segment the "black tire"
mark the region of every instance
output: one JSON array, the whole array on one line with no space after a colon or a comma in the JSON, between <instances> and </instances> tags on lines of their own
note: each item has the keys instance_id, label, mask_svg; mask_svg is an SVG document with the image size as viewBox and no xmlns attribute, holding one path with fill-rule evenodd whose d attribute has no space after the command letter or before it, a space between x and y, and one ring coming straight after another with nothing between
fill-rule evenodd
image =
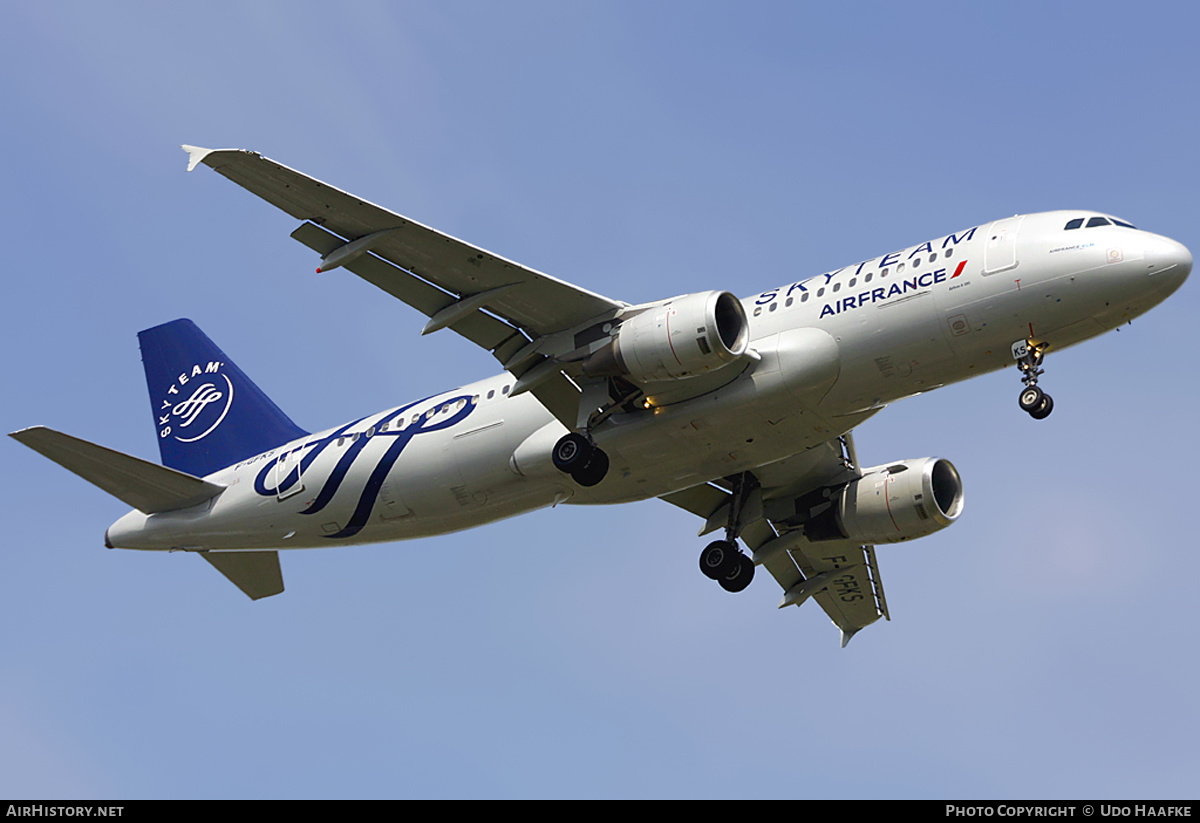
<instances>
[{"instance_id":1,"label":"black tire","mask_svg":"<svg viewBox=\"0 0 1200 823\"><path fill-rule=\"evenodd\" d=\"M1022 410L1027 412L1032 413L1040 407L1045 396L1044 392L1036 386L1029 386L1022 390L1019 396L1019 405Z\"/></svg>"},{"instance_id":2,"label":"black tire","mask_svg":"<svg viewBox=\"0 0 1200 823\"><path fill-rule=\"evenodd\" d=\"M593 447L584 436L577 433L568 433L558 440L552 452L552 461L557 469L566 473L571 473L586 466L592 457Z\"/></svg>"},{"instance_id":3,"label":"black tire","mask_svg":"<svg viewBox=\"0 0 1200 823\"><path fill-rule=\"evenodd\" d=\"M577 469L571 473L573 478L578 485L585 487L595 486L603 480L609 469L609 459L604 451L594 447L591 459L585 466Z\"/></svg>"},{"instance_id":4,"label":"black tire","mask_svg":"<svg viewBox=\"0 0 1200 823\"><path fill-rule=\"evenodd\" d=\"M744 590L751 582L755 573L755 566L752 560L744 554L738 553L736 565L730 573L718 579L719 584L724 590L735 593Z\"/></svg>"},{"instance_id":5,"label":"black tire","mask_svg":"<svg viewBox=\"0 0 1200 823\"><path fill-rule=\"evenodd\" d=\"M729 541L719 540L709 544L701 553L699 562L702 573L707 577L714 580L719 580L733 571L737 563L737 558L741 556L735 544Z\"/></svg>"},{"instance_id":6,"label":"black tire","mask_svg":"<svg viewBox=\"0 0 1200 823\"><path fill-rule=\"evenodd\" d=\"M1029 412L1030 416L1036 420L1042 420L1049 416L1053 409L1053 399L1046 393L1039 407Z\"/></svg>"}]
</instances>

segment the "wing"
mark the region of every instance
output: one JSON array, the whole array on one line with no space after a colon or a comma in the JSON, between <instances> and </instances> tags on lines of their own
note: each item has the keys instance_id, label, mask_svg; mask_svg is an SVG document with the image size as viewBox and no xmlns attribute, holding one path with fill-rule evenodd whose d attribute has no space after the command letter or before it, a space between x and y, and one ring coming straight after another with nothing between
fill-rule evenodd
<instances>
[{"instance_id":1,"label":"wing","mask_svg":"<svg viewBox=\"0 0 1200 823\"><path fill-rule=\"evenodd\" d=\"M201 163L304 222L291 236L322 255L321 271L343 266L430 317L423 334L447 327L492 353L518 380L517 388L529 390L570 428L575 426L580 391L553 362L538 353L539 344L554 335L610 318L626 305L579 288L500 257L332 187L253 152L241 150L211 150L184 145L190 156L188 171Z\"/></svg>"},{"instance_id":2,"label":"wing","mask_svg":"<svg viewBox=\"0 0 1200 823\"><path fill-rule=\"evenodd\" d=\"M745 501L734 529L752 552L755 564L767 569L785 591L779 607L802 604L813 597L842 633L843 648L855 633L888 614L873 546L843 540L809 541L799 526L801 520L828 505L826 491L862 476L850 433L803 453L752 471L749 478L736 478L720 484L702 484L660 498L706 519L701 535L729 525L731 501L740 481Z\"/></svg>"}]
</instances>

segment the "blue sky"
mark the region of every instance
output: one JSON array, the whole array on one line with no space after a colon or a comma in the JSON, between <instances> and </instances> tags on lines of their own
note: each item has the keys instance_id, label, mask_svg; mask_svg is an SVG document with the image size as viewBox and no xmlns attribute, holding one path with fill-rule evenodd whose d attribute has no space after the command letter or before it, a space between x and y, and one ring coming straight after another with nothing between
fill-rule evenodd
<instances>
[{"instance_id":1,"label":"blue sky","mask_svg":"<svg viewBox=\"0 0 1200 823\"><path fill-rule=\"evenodd\" d=\"M864 463L937 454L954 460L966 483L966 513L951 530L878 553L893 621L864 630L845 651L816 604L777 612L778 592L765 576L738 597L721 593L696 571L697 522L663 503L549 510L464 533L407 543L284 554L285 595L252 604L197 557L104 550L101 535L125 507L11 440L0 448L4 541L0 571L0 796L116 798L287 797L1196 797L1196 549L1188 477L1197 457L1193 347L1197 294L1192 284L1132 326L1046 360L1055 415L1039 424L1017 410L1015 369L896 404L856 432ZM1196 248L1196 13L1182 4L418 3L48 3L0 5L6 48L0 59L0 212L5 230L4 431L41 423L147 458L157 458L135 332L184 315L193 319L302 426L313 430L492 374L492 358L445 333L421 339L422 317L343 271L317 277L312 253L287 237L295 222L205 168L187 176L181 144L249 148L459 237L615 299L637 302L716 287L746 295L1006 215L1055 208L1107 210Z\"/></svg>"}]
</instances>

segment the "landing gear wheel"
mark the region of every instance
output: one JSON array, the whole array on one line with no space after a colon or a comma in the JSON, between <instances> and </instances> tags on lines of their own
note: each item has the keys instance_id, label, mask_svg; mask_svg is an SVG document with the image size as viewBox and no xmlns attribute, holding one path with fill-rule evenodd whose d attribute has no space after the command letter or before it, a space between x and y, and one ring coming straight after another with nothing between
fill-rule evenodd
<instances>
[{"instance_id":1,"label":"landing gear wheel","mask_svg":"<svg viewBox=\"0 0 1200 823\"><path fill-rule=\"evenodd\" d=\"M737 567L738 558L742 556L733 542L723 540L710 543L702 552L700 556L700 568L703 574L713 580L720 580L732 572Z\"/></svg>"},{"instance_id":2,"label":"landing gear wheel","mask_svg":"<svg viewBox=\"0 0 1200 823\"><path fill-rule=\"evenodd\" d=\"M591 458L587 464L571 472L572 477L578 485L585 487L596 486L606 475L610 465L609 459L604 451L598 448L593 448Z\"/></svg>"},{"instance_id":3,"label":"landing gear wheel","mask_svg":"<svg viewBox=\"0 0 1200 823\"><path fill-rule=\"evenodd\" d=\"M1041 407L1046 396L1042 390L1035 385L1031 385L1023 389L1019 396L1019 404L1022 410L1028 413L1033 414Z\"/></svg>"},{"instance_id":4,"label":"landing gear wheel","mask_svg":"<svg viewBox=\"0 0 1200 823\"><path fill-rule=\"evenodd\" d=\"M737 561L734 568L730 573L719 578L718 583L724 590L735 593L744 590L753 579L755 571L755 565L747 556L739 552L736 556Z\"/></svg>"},{"instance_id":5,"label":"landing gear wheel","mask_svg":"<svg viewBox=\"0 0 1200 823\"><path fill-rule=\"evenodd\" d=\"M1029 412L1030 416L1036 420L1042 420L1049 416L1053 409L1053 400L1048 394L1044 394L1041 402L1039 406Z\"/></svg>"},{"instance_id":6,"label":"landing gear wheel","mask_svg":"<svg viewBox=\"0 0 1200 823\"><path fill-rule=\"evenodd\" d=\"M1037 341L1031 337L1012 343L1012 353L1022 377L1025 387L1019 395L1019 407L1033 418L1039 420L1049 416L1053 408L1053 400L1038 387L1038 378L1044 373L1040 367L1049 344Z\"/></svg>"},{"instance_id":7,"label":"landing gear wheel","mask_svg":"<svg viewBox=\"0 0 1200 823\"><path fill-rule=\"evenodd\" d=\"M559 470L569 474L586 467L592 458L594 449L590 442L584 436L577 433L567 433L557 442L552 453L552 461Z\"/></svg>"}]
</instances>

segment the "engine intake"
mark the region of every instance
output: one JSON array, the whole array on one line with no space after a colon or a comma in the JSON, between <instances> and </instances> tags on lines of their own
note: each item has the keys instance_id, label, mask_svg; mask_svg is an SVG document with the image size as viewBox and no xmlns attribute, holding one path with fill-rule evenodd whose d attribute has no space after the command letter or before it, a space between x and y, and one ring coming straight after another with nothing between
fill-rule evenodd
<instances>
[{"instance_id":1,"label":"engine intake","mask_svg":"<svg viewBox=\"0 0 1200 823\"><path fill-rule=\"evenodd\" d=\"M953 523L963 509L963 489L959 474L950 461L938 458L921 458L867 469L861 478L844 486L832 496L832 506L805 524L805 535L812 541L848 539L867 544L900 542L929 535Z\"/></svg>"},{"instance_id":2,"label":"engine intake","mask_svg":"<svg viewBox=\"0 0 1200 823\"><path fill-rule=\"evenodd\" d=\"M593 377L628 377L640 382L682 379L703 375L728 365L745 353L749 339L749 326L741 301L728 291L710 291L673 298L637 309L635 314L622 321L613 340L590 356L583 364L584 373Z\"/></svg>"}]
</instances>

